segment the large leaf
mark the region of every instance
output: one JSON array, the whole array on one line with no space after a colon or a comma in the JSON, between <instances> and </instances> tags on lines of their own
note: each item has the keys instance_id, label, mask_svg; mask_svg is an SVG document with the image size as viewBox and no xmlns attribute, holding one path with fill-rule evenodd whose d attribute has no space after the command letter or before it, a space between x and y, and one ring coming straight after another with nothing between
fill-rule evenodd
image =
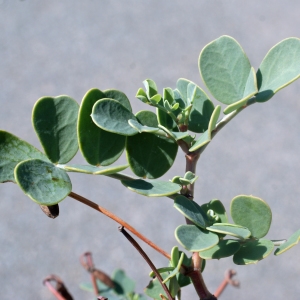
<instances>
[{"instance_id":1,"label":"large leaf","mask_svg":"<svg viewBox=\"0 0 300 300\"><path fill-rule=\"evenodd\" d=\"M220 259L226 257L228 257L234 254L240 249L240 245L239 241L233 240L220 240L218 244L211 248L207 250L202 251L198 254L204 259Z\"/></svg>"},{"instance_id":2,"label":"large leaf","mask_svg":"<svg viewBox=\"0 0 300 300\"><path fill-rule=\"evenodd\" d=\"M272 218L272 213L270 208L267 203L263 200L259 198L252 196L240 195L232 199L230 209L232 218L235 223L242 226L246 227L250 230L253 237L260 238L264 237L268 232L271 224Z\"/></svg>"},{"instance_id":3,"label":"large leaf","mask_svg":"<svg viewBox=\"0 0 300 300\"><path fill-rule=\"evenodd\" d=\"M219 241L218 235L213 233L206 230L201 229L198 227L194 225L181 225L175 229L175 236L178 242L186 249L193 252L197 252L209 249L216 245Z\"/></svg>"},{"instance_id":4,"label":"large leaf","mask_svg":"<svg viewBox=\"0 0 300 300\"><path fill-rule=\"evenodd\" d=\"M237 225L233 224L223 223L216 223L211 226L207 227L206 229L210 231L227 235L230 235L238 238L245 239L249 237L250 237L251 233L248 229L242 226Z\"/></svg>"},{"instance_id":5,"label":"large leaf","mask_svg":"<svg viewBox=\"0 0 300 300\"><path fill-rule=\"evenodd\" d=\"M66 172L52 164L39 159L33 159L21 162L16 166L14 173L17 183L26 195L30 197L33 201L39 204L48 206L57 204L65 198L71 192L72 188L71 182Z\"/></svg>"},{"instance_id":6,"label":"large leaf","mask_svg":"<svg viewBox=\"0 0 300 300\"><path fill-rule=\"evenodd\" d=\"M7 181L11 181L15 182L14 171L15 166L20 162L29 159L35 158L43 160L49 162L49 159L41 152L33 146L10 133L5 131L0 130L0 182L2 183Z\"/></svg>"},{"instance_id":7,"label":"large leaf","mask_svg":"<svg viewBox=\"0 0 300 300\"><path fill-rule=\"evenodd\" d=\"M146 180L138 179L136 180L121 180L122 184L132 191L145 196L152 197L158 197L167 196L175 194L181 190L181 186L177 184L171 182L158 180Z\"/></svg>"},{"instance_id":8,"label":"large leaf","mask_svg":"<svg viewBox=\"0 0 300 300\"><path fill-rule=\"evenodd\" d=\"M127 165L113 165L102 167L98 167L87 165L70 164L68 165L60 165L56 166L59 167L63 169L68 172L76 172L88 174L99 175L108 175L123 171L125 169L129 166Z\"/></svg>"},{"instance_id":9,"label":"large leaf","mask_svg":"<svg viewBox=\"0 0 300 300\"><path fill-rule=\"evenodd\" d=\"M298 230L288 238L288 240L277 248L274 253L276 256L281 254L285 252L294 246L298 244L300 237L300 230Z\"/></svg>"},{"instance_id":10,"label":"large leaf","mask_svg":"<svg viewBox=\"0 0 300 300\"><path fill-rule=\"evenodd\" d=\"M79 105L74 99L64 95L52 98L54 97L45 97L41 98L35 103L32 114L32 123L46 154L53 163L67 163L74 157L78 150L77 131L77 121Z\"/></svg>"},{"instance_id":11,"label":"large leaf","mask_svg":"<svg viewBox=\"0 0 300 300\"><path fill-rule=\"evenodd\" d=\"M174 203L174 207L187 218L190 220L198 226L205 229L208 224L208 219L206 214L198 204L194 201L188 199L182 195L178 195L175 200Z\"/></svg>"},{"instance_id":12,"label":"large leaf","mask_svg":"<svg viewBox=\"0 0 300 300\"><path fill-rule=\"evenodd\" d=\"M260 239L258 240L250 240L241 245L241 248L234 254L233 259L234 263L238 265L241 265L254 264L270 255L274 247L274 245L272 241L264 239Z\"/></svg>"},{"instance_id":13,"label":"large leaf","mask_svg":"<svg viewBox=\"0 0 300 300\"><path fill-rule=\"evenodd\" d=\"M126 144L127 159L131 169L137 176L152 179L160 177L168 171L173 164L177 154L178 146L174 141L151 133L143 132L136 135L127 137ZM158 126L156 116L153 112L147 111L142 111L136 114L137 119L142 125L154 128Z\"/></svg>"},{"instance_id":14,"label":"large leaf","mask_svg":"<svg viewBox=\"0 0 300 300\"><path fill-rule=\"evenodd\" d=\"M121 92L113 90L110 90L103 92L97 89L91 89L84 96L79 110L78 121L78 139L80 151L88 163L95 166L103 165L104 166L110 165L118 159L122 153L125 147L125 137L118 134L112 133L104 130L95 125L91 117L92 108L98 100L109 97L118 101L129 110L131 111L130 102L125 100L128 98Z\"/></svg>"},{"instance_id":15,"label":"large leaf","mask_svg":"<svg viewBox=\"0 0 300 300\"><path fill-rule=\"evenodd\" d=\"M130 111L117 101L112 99L105 98L100 100L99 100L94 104L91 117L92 117L94 123L99 127L104 130L121 135L128 136L134 135L138 133L138 131L129 125L128 122L131 119L136 120L135 116Z\"/></svg>"},{"instance_id":16,"label":"large leaf","mask_svg":"<svg viewBox=\"0 0 300 300\"><path fill-rule=\"evenodd\" d=\"M300 39L296 38L289 38L284 40L272 47L263 60L259 68L257 73L257 77L259 92L256 96L256 100L259 102L263 102L268 100L276 93L281 89L288 85L300 77Z\"/></svg>"},{"instance_id":17,"label":"large leaf","mask_svg":"<svg viewBox=\"0 0 300 300\"><path fill-rule=\"evenodd\" d=\"M203 48L199 57L199 64L200 74L204 82L211 93L217 100L225 104L231 104L241 100L249 98L257 92L257 90L253 84L250 89L248 79L252 75L250 62L242 48L238 43L238 42L231 37L227 36L221 36L221 37L213 41Z\"/></svg>"}]
</instances>

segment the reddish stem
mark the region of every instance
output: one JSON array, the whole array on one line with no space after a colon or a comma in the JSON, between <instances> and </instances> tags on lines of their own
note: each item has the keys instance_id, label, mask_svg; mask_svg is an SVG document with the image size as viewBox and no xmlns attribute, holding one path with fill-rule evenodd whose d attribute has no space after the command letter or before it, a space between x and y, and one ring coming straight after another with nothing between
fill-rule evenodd
<instances>
[{"instance_id":1,"label":"reddish stem","mask_svg":"<svg viewBox=\"0 0 300 300\"><path fill-rule=\"evenodd\" d=\"M228 270L225 272L225 276L224 280L223 280L215 293L215 296L218 297L220 296L223 291L224 291L228 284L233 285L231 286L239 287L239 281L236 280L232 280L232 278L236 273L236 271L234 270Z\"/></svg>"}]
</instances>

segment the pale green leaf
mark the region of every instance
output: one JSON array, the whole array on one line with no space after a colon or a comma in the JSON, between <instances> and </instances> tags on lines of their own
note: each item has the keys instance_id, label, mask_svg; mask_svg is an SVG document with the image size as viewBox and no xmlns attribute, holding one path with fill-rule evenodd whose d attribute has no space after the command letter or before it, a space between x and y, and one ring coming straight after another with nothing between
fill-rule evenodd
<instances>
[{"instance_id":1,"label":"pale green leaf","mask_svg":"<svg viewBox=\"0 0 300 300\"><path fill-rule=\"evenodd\" d=\"M297 231L288 238L288 240L277 248L274 253L276 256L281 254L285 252L294 246L298 244L300 237L300 229Z\"/></svg>"}]
</instances>

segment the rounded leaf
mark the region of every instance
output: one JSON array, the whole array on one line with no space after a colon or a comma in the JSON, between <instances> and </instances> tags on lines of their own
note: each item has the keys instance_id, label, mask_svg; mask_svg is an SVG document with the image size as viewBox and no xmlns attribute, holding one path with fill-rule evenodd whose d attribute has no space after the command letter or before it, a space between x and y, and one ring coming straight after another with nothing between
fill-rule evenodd
<instances>
[{"instance_id":1,"label":"rounded leaf","mask_svg":"<svg viewBox=\"0 0 300 300\"><path fill-rule=\"evenodd\" d=\"M217 199L213 199L208 203L201 205L201 207L204 211L206 214L208 211L209 210L213 210L214 212L219 218L222 224L223 223L228 223L228 219L226 211L224 206L221 201Z\"/></svg>"},{"instance_id":2,"label":"rounded leaf","mask_svg":"<svg viewBox=\"0 0 300 300\"><path fill-rule=\"evenodd\" d=\"M33 126L43 147L46 154L53 163L67 163L74 157L78 150L77 131L77 121L79 106L77 102L68 96L62 95L64 96L52 97L44 97L39 99L34 105L32 113L32 120Z\"/></svg>"},{"instance_id":3,"label":"rounded leaf","mask_svg":"<svg viewBox=\"0 0 300 300\"><path fill-rule=\"evenodd\" d=\"M274 253L276 256L281 254L288 250L294 246L298 244L300 237L300 230L298 230L288 238L288 240L277 248Z\"/></svg>"},{"instance_id":4,"label":"rounded leaf","mask_svg":"<svg viewBox=\"0 0 300 300\"><path fill-rule=\"evenodd\" d=\"M130 102L127 96L122 92L118 90L112 89L108 89L103 92L105 95L105 97L100 97L102 98L106 98L113 99L117 101L121 104L127 109L131 112L132 112L132 110Z\"/></svg>"},{"instance_id":5,"label":"rounded leaf","mask_svg":"<svg viewBox=\"0 0 300 300\"><path fill-rule=\"evenodd\" d=\"M251 233L247 228L237 225L233 224L223 223L216 223L211 226L207 227L206 229L210 231L222 234L229 235L239 238L244 239L250 237Z\"/></svg>"},{"instance_id":6,"label":"rounded leaf","mask_svg":"<svg viewBox=\"0 0 300 300\"><path fill-rule=\"evenodd\" d=\"M250 230L253 237L260 238L264 237L268 232L271 224L272 218L272 213L270 208L267 203L263 200L259 198L252 196L241 195L234 198L231 202L230 210L233 221L237 224L246 227Z\"/></svg>"},{"instance_id":7,"label":"rounded leaf","mask_svg":"<svg viewBox=\"0 0 300 300\"><path fill-rule=\"evenodd\" d=\"M71 192L72 188L71 182L67 173L63 170L50 163L37 159L33 159L21 162L16 166L14 173L17 183L26 195L30 197L33 201L41 205L45 205L47 206L56 204L63 200Z\"/></svg>"}]
</instances>

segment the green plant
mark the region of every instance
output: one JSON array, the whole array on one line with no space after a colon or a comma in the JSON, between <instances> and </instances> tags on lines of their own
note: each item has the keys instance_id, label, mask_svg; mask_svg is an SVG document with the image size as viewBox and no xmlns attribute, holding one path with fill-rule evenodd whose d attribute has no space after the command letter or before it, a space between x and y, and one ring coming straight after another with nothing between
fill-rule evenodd
<instances>
[{"instance_id":1,"label":"green plant","mask_svg":"<svg viewBox=\"0 0 300 300\"><path fill-rule=\"evenodd\" d=\"M45 97L38 100L33 108L32 123L45 152L41 152L26 142L8 132L0 131L0 182L16 182L24 193L37 203L48 216L55 218L58 214L58 203L68 196L93 208L113 219L122 226L120 230L145 259L152 269L150 276L156 276L144 290L147 295L155 299L180 299L181 288L193 282L200 299L217 299L206 288L202 275L206 260L233 256L234 263L241 265L253 264L267 257L277 245L274 255L279 255L298 243L300 235L299 229L286 240L269 240L264 238L269 230L272 218L271 209L265 201L254 196L240 195L231 200L230 211L233 223L229 221L225 208L220 200L202 201L199 205L194 199L194 185L197 179L196 166L201 154L220 130L238 114L250 105L268 101L281 89L296 80L300 75L300 39L288 38L274 46L267 54L256 73L239 43L229 36L222 36L209 44L201 51L199 59L200 74L207 88L216 100L226 105L223 111L224 116L220 119L221 105L215 106L206 93L194 83L186 79L178 79L175 89L165 87L160 95L155 82L149 79L144 81L145 89L139 88L136 97L147 105L155 108L155 112L146 110L133 114L128 98L120 91L91 89L85 95L80 106L69 96ZM185 218L186 223L175 228L175 238L188 252L181 252L176 245L170 254L161 249L128 224L110 212L89 200L72 192L72 185L67 172L78 172L95 175L104 175L120 181L124 186L132 191L148 197L166 196L173 200L174 206ZM169 260L169 264L157 270L143 251L126 230L132 233L155 249ZM186 154L186 170L169 181L157 180L170 169L176 158L178 147ZM79 149L89 165L77 165L69 163ZM128 165L113 165L121 155L125 148ZM129 167L137 177L119 173ZM122 297L130 300L134 296L125 293ZM135 299L141 299L136 293Z\"/></svg>"}]
</instances>

